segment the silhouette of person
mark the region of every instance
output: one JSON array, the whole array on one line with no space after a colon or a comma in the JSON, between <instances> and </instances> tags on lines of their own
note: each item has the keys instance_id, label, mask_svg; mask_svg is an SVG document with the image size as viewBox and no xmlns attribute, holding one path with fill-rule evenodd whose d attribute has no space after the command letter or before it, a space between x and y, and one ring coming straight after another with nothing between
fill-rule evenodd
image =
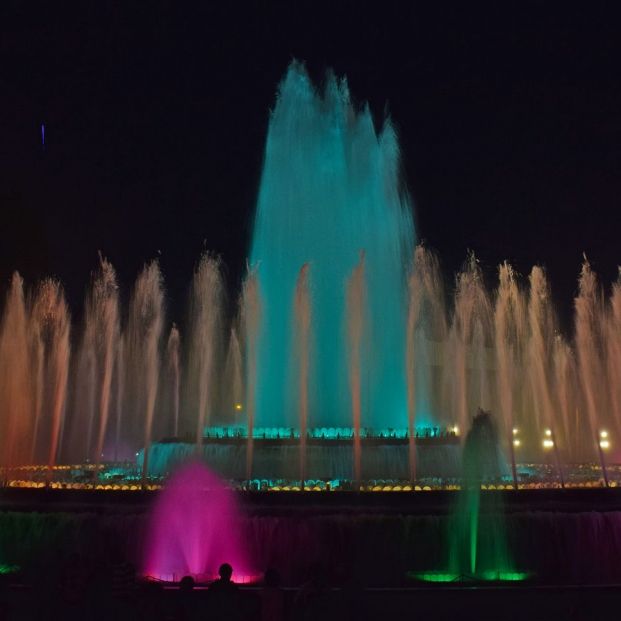
<instances>
[{"instance_id":1,"label":"silhouette of person","mask_svg":"<svg viewBox=\"0 0 621 621\"><path fill-rule=\"evenodd\" d=\"M191 576L187 575L182 578L179 584L178 603L175 621L191 621L197 618L197 613L194 589L195 585L195 579Z\"/></svg>"},{"instance_id":2,"label":"silhouette of person","mask_svg":"<svg viewBox=\"0 0 621 621\"><path fill-rule=\"evenodd\" d=\"M227 563L223 563L220 567L218 572L220 577L216 580L208 587L208 593L212 619L224 619L232 621L241 618L241 610L238 585L232 581L233 567Z\"/></svg>"},{"instance_id":3,"label":"silhouette of person","mask_svg":"<svg viewBox=\"0 0 621 621\"><path fill-rule=\"evenodd\" d=\"M334 617L334 602L330 592L328 576L325 567L320 563L314 563L310 569L310 579L301 586L295 598L294 606L298 618L307 620L321 619L325 621Z\"/></svg>"},{"instance_id":4,"label":"silhouette of person","mask_svg":"<svg viewBox=\"0 0 621 621\"><path fill-rule=\"evenodd\" d=\"M180 592L184 594L191 593L195 586L195 581L192 576L186 575L181 580L179 584L179 588Z\"/></svg>"},{"instance_id":5,"label":"silhouette of person","mask_svg":"<svg viewBox=\"0 0 621 621\"><path fill-rule=\"evenodd\" d=\"M219 568L218 573L220 578L211 583L208 590L213 593L229 593L238 591L238 586L232 580L233 567L228 563L223 563Z\"/></svg>"},{"instance_id":6,"label":"silhouette of person","mask_svg":"<svg viewBox=\"0 0 621 621\"><path fill-rule=\"evenodd\" d=\"M151 621L169 620L186 619L174 614L175 611L165 596L162 583L149 581L141 585L140 594L135 609L130 608L130 613L133 613L132 619L148 619ZM119 617L105 616L106 621L113 618L116 620Z\"/></svg>"},{"instance_id":7,"label":"silhouette of person","mask_svg":"<svg viewBox=\"0 0 621 621\"><path fill-rule=\"evenodd\" d=\"M274 569L268 569L264 575L264 587L260 594L260 599L261 621L283 621L285 618L285 599L283 590L280 587L280 574Z\"/></svg>"}]
</instances>

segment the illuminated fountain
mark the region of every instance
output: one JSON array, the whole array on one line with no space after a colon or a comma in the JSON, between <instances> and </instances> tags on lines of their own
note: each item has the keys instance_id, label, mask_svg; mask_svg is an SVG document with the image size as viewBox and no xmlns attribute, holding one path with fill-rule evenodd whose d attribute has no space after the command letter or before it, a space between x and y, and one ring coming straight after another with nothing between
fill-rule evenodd
<instances>
[{"instance_id":1,"label":"illuminated fountain","mask_svg":"<svg viewBox=\"0 0 621 621\"><path fill-rule=\"evenodd\" d=\"M448 557L447 570L417 573L412 577L432 582L483 581L513 581L526 579L527 573L515 571L506 539L504 510L501 497L496 494L483 495L481 489L482 484L500 479L504 473L505 461L500 450L498 432L490 414L481 410L473 419L472 426L465 439L463 451L463 464L462 487L456 498L455 506L447 526Z\"/></svg>"},{"instance_id":2,"label":"illuminated fountain","mask_svg":"<svg viewBox=\"0 0 621 621\"><path fill-rule=\"evenodd\" d=\"M3 479L47 479L47 467L85 463L83 477L96 485L101 463L122 462L129 478L162 477L178 462L200 455L220 474L237 485L311 487L459 486L462 436L479 406L495 413L502 453L510 466L499 477L498 486L533 485L617 484L620 480L615 451L621 432L621 279L614 284L608 301L586 258L580 274L573 333L561 334L544 269L535 265L526 279L505 262L499 266L497 286L490 289L473 254L448 288L437 257L425 245L416 247L411 208L400 174L398 139L388 118L377 131L368 108L353 106L346 82L329 75L322 90L315 88L302 66L294 61L284 77L270 117L248 269L235 311L228 315L221 260L208 253L199 260L191 284L188 322L174 323L165 315L163 279L156 261L145 266L136 281L127 311L122 309L114 267L102 257L87 294L82 325L71 325L61 286L51 279L29 288L16 273L6 294L0 327L0 463ZM35 464L39 470L16 471Z\"/></svg>"},{"instance_id":3,"label":"illuminated fountain","mask_svg":"<svg viewBox=\"0 0 621 621\"><path fill-rule=\"evenodd\" d=\"M225 488L220 480L201 463L189 463L174 473L165 489L160 492L150 516L145 552L143 571L145 575L168 581L179 581L184 575L190 575L199 580L210 580L217 577L219 566L224 562L231 564L235 569L234 581L247 582L252 576L251 566L242 543L240 515L233 492Z\"/></svg>"},{"instance_id":4,"label":"illuminated fountain","mask_svg":"<svg viewBox=\"0 0 621 621\"><path fill-rule=\"evenodd\" d=\"M361 381L364 386L361 408L370 427L402 427L406 406L405 352L403 330L405 320L407 271L413 251L414 230L411 209L399 177L399 150L396 135L389 119L377 133L368 106L358 111L351 102L347 83L328 75L323 93L319 93L300 64L293 62L282 82L270 118L249 263L256 268L263 310L258 346L256 422L261 426L297 426L297 384L291 368L293 301L299 269L309 263L308 280L312 306L309 412L314 426L351 426L351 404L349 382L346 282L358 264L361 251L365 254L364 273L360 279L367 291L366 300L356 301L365 320L360 332L367 345L360 352Z\"/></svg>"},{"instance_id":5,"label":"illuminated fountain","mask_svg":"<svg viewBox=\"0 0 621 621\"><path fill-rule=\"evenodd\" d=\"M123 507L114 518L115 536L140 543L144 506L154 498L149 494L130 495L137 514L125 512L125 492L160 491L148 530L144 574L174 580L188 573L203 580L214 576L221 562L230 562L242 580L254 573L246 552L266 567L273 562L298 584L315 555L335 567L348 564L372 575L382 566L387 584L400 584L408 568L423 580L509 581L527 578L515 565L552 580L603 582L620 576L621 534L614 493L563 495L578 500L575 512L548 511L551 495L541 494L544 511L534 510L533 494L496 493L517 489L620 486L621 386L621 275L607 299L586 257L579 275L573 331L561 333L545 271L537 265L525 276L502 262L494 286L471 252L451 283L447 282L438 257L426 245L416 245L411 206L400 176L398 139L388 118L377 130L368 108L353 106L346 82L328 75L324 89L315 88L301 64L293 63L282 81L269 123L248 267L239 292L226 292L223 261L209 252L199 258L191 282L186 322L166 315L164 281L156 260L139 273L124 309L114 267L101 256L86 297L82 323L72 325L60 283L47 279L30 287L15 273L7 289L0 325L0 477L5 485L72 490L68 493L2 492L19 510L0 512L0 547L4 563L21 565L44 549L55 552L78 540L82 550L106 550L109 508ZM426 496L345 494L308 500L310 494L243 494L247 514L239 516L232 490L456 491ZM113 492L98 528L86 527L98 495L73 493L83 488ZM47 511L20 511L21 503L42 503ZM26 544L38 533L45 535L29 553Z\"/></svg>"},{"instance_id":6,"label":"illuminated fountain","mask_svg":"<svg viewBox=\"0 0 621 621\"><path fill-rule=\"evenodd\" d=\"M57 281L47 279L41 282L30 300L25 299L22 280L16 273L12 279L5 305L0 336L0 398L3 412L0 419L0 465L7 467L28 463L44 463L50 467L54 466L61 439L67 388L70 348L70 317L61 286Z\"/></svg>"},{"instance_id":7,"label":"illuminated fountain","mask_svg":"<svg viewBox=\"0 0 621 621\"><path fill-rule=\"evenodd\" d=\"M497 432L490 415L482 411L475 417L464 443L462 487L454 513L449 533L449 567L451 571L463 575L478 576L494 570L506 571L510 568L501 512L497 506L491 514L490 523L482 524L481 505L481 484L489 480L498 480L502 473L503 460L499 450Z\"/></svg>"}]
</instances>

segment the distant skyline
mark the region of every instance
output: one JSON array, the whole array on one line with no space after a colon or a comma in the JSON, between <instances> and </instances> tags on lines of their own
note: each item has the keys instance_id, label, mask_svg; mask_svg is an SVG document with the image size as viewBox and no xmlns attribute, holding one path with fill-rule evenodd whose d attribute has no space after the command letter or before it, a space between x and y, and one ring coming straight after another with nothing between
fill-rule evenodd
<instances>
[{"instance_id":1,"label":"distant skyline","mask_svg":"<svg viewBox=\"0 0 621 621\"><path fill-rule=\"evenodd\" d=\"M0 205L3 239L0 249L0 291L4 291L15 268L30 282L50 274L62 280L76 316L99 250L117 267L125 299L143 262L159 257L165 278L170 318L182 322L193 268L204 249L222 255L232 293L245 269L269 112L279 82L292 57L304 61L313 79L320 83L328 67L348 79L354 101L368 101L378 124L387 112L397 128L402 150L403 178L413 199L418 236L438 252L448 286L470 249L476 251L491 286L497 264L507 258L525 278L535 262L546 267L561 316L567 325L584 251L607 288L621 262L621 171L621 94L618 20L601 5L577 8L528 1L477 11L461 3L437 8L402 2L380 3L366 12L359 3L270 2L186 4L155 0L147 5L104 3L74 7L7 2L2 8L0 23Z\"/></svg>"}]
</instances>

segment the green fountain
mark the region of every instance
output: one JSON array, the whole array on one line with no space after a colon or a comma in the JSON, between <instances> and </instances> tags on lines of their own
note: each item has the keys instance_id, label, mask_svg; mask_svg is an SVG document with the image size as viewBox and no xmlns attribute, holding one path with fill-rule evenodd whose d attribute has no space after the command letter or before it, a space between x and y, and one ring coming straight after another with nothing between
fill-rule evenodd
<instances>
[{"instance_id":1,"label":"green fountain","mask_svg":"<svg viewBox=\"0 0 621 621\"><path fill-rule=\"evenodd\" d=\"M502 496L496 491L482 492L481 488L486 482L499 480L505 473L506 465L500 448L497 429L492 416L489 412L480 410L473 418L471 427L464 442L462 458L463 469L462 488L456 499L453 511L449 518L446 540L448 549L446 570L410 574L412 578L429 582L507 582L522 581L529 577L528 573L516 570L507 544L507 540Z\"/></svg>"}]
</instances>

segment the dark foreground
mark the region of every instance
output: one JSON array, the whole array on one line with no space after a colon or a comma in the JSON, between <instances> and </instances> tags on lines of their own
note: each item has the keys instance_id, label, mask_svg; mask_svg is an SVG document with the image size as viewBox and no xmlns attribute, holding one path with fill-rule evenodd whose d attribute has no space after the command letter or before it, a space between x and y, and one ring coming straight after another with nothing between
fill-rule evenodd
<instances>
[{"instance_id":1,"label":"dark foreground","mask_svg":"<svg viewBox=\"0 0 621 621\"><path fill-rule=\"evenodd\" d=\"M322 621L338 620L351 621L402 619L471 620L593 620L617 618L621 603L621 586L579 587L462 587L379 589L357 589L354 584L339 588L327 587L305 587L267 592L260 587L243 587L228 599L217 598L205 588L185 593L176 588L163 588L157 585L143 585L124 595L114 596L101 585L95 585L78 594L63 594L61 589L50 589L43 579L40 585L15 585L5 589L0 596L2 620L58 619L69 620L147 619L151 621L182 621L194 619L260 620L287 621L316 619ZM282 616L264 616L264 602L282 601Z\"/></svg>"},{"instance_id":2,"label":"dark foreground","mask_svg":"<svg viewBox=\"0 0 621 621\"><path fill-rule=\"evenodd\" d=\"M119 590L113 578L117 564L139 567L144 544L145 525L154 494L147 492L100 492L57 490L0 490L0 561L21 566L21 574L0 576L0 619L163 620L215 619L292 621L302 619L363 621L367 619L479 620L616 619L621 603L621 489L612 489L487 492L482 495L482 520L488 499L502 495L508 542L518 569L533 572L533 581L503 586L411 583L405 576L409 570L442 570L445 566L447 520L456 497L452 492L391 493L257 493L239 494L245 517L238 526L258 562L257 569L276 568L286 589L268 591L259 585L242 587L222 602L203 587L187 592L157 583L135 583L132 574L130 587ZM266 600L281 602L282 616L261 615Z\"/></svg>"}]
</instances>

